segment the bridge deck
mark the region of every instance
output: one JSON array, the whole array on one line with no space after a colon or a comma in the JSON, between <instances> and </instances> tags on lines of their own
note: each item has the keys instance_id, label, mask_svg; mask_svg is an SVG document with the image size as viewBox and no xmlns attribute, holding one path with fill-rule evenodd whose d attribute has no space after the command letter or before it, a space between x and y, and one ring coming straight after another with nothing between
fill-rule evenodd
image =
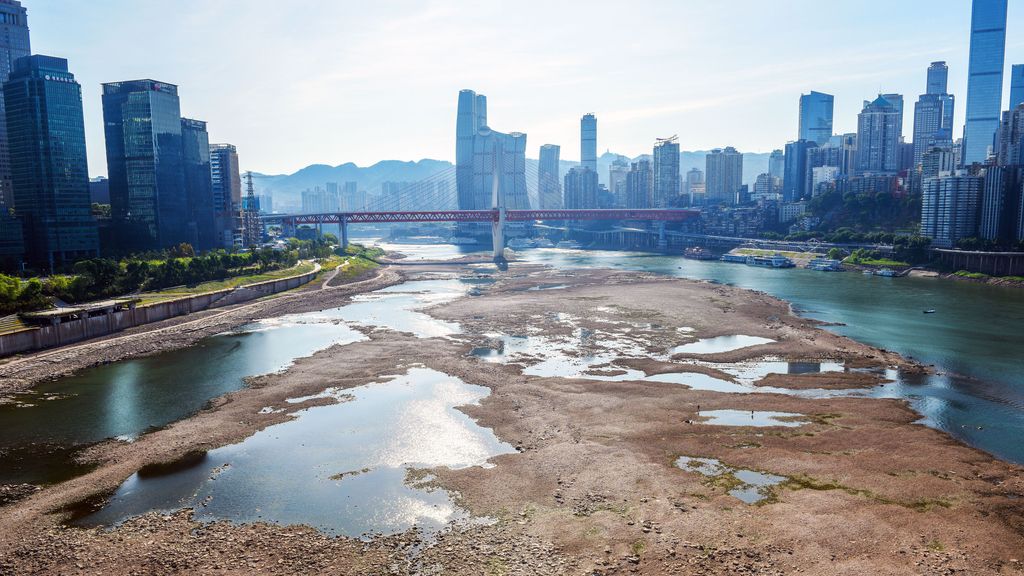
<instances>
[{"instance_id":1,"label":"bridge deck","mask_svg":"<svg viewBox=\"0 0 1024 576\"><path fill-rule=\"evenodd\" d=\"M385 223L425 222L497 222L499 218L499 210L448 210L440 211L341 212L331 213L284 215L272 215L263 217L264 222L285 222L291 224ZM699 210L647 209L548 209L546 210L505 210L505 221L568 220L632 220L655 221L682 221L697 217Z\"/></svg>"}]
</instances>

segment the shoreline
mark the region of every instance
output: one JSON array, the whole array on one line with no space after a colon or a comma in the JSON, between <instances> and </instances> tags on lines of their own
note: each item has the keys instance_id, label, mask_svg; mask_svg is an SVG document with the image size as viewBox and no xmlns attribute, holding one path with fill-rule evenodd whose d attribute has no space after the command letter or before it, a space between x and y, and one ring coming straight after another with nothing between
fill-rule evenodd
<instances>
[{"instance_id":1,"label":"shoreline","mask_svg":"<svg viewBox=\"0 0 1024 576\"><path fill-rule=\"evenodd\" d=\"M143 465L172 461L194 449L206 450L239 441L319 401L287 405L286 399L316 393L331 385L346 388L377 380L391 365L389 358L403 358L492 389L485 401L460 409L518 449L517 453L493 458L495 468L435 469L437 485L454 490L471 513L498 518L497 524L447 532L420 552L419 561L437 561L454 571L486 568L475 552L483 543L527 563L531 573L574 573L640 566L645 573L662 573L660 566L675 566L684 558L711 573L729 573L735 560L752 569L782 569L788 561L804 569L823 568L793 545L803 537L843 555L849 553L842 539L802 533L788 522L777 537L757 514L802 514L829 509L895 526L920 514L937 514L930 521L947 526L961 503L975 500L1000 477L1005 490L1024 494L1019 467L1001 462L937 430L913 425L918 416L904 401L842 398L818 402L840 417L820 417L796 434L758 437L759 430L679 423L692 418L693 405L808 412L809 400L765 394L737 395L687 389L676 384L596 381L520 375L516 364L484 364L467 353L488 332L516 333L527 323L542 322L543 334L566 334L570 327L548 319L546 310L569 314L597 330L611 331L618 324L582 313L604 298L601 315L658 319L658 324L690 326L700 338L739 333L777 338L777 343L715 355L714 360L727 363L768 355L805 358L839 357L868 364L914 365L910 361L827 331L792 311L788 302L752 290L643 273L600 270L562 272L515 264L483 295L429 308L432 316L461 324L460 340L422 339L382 329L367 330L370 341L332 347L300 360L283 372L254 377L248 386L220 398L207 409L129 444L108 441L90 449L89 457L101 463L97 470L0 509L0 548L39 566L68 566L56 555L22 556L40 532L97 553L116 574L121 560L110 539L157 533L168 543L193 530L237 536L257 534L283 548L256 553L259 563L282 553L287 567L302 561L287 534L299 531L315 542L324 539L296 526L196 524L184 514L146 515L110 532L64 528L49 513L111 489ZM731 465L788 474L789 484L752 517L698 476L664 464L685 453L719 458ZM369 561L375 567L420 538L415 533L379 538L357 551L348 538L329 539L332 563ZM928 470L936 461L948 462L953 485L906 473L904 468ZM960 560L922 545L916 550L905 535L894 538L922 562L934 556L949 566ZM516 543L548 549L558 561L550 566L515 554ZM956 550L998 558L1001 547L971 538L971 547L960 549ZM455 270L455 266L407 264L404 277ZM853 556L866 567L879 568L883 560L855 550ZM634 328L660 344L672 334L653 328ZM529 292L528 288L556 282L573 285L567 290ZM795 390L830 377L820 374L790 383ZM843 450L852 448L856 468L842 469ZM201 547L230 551L220 540L202 540ZM1024 518L1021 504L1001 498L1016 517ZM822 470L843 469L847 479L837 482ZM287 407L284 413L257 414L263 406ZM693 529L695 524L719 527L700 537ZM757 531L753 539L739 538L729 530ZM953 540L951 524L942 530L941 542ZM626 501L623 515L607 501ZM578 536L595 531L602 544ZM716 559L699 541L722 551ZM970 525L995 527L971 516ZM602 461L599 471L584 463ZM1012 567L1007 557L999 566Z\"/></svg>"}]
</instances>

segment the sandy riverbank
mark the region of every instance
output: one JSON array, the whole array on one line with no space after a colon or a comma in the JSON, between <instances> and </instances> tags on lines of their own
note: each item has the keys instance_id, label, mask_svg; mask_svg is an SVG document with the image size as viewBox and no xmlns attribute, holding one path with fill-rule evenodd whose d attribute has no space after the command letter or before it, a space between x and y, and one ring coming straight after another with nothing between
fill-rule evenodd
<instances>
[{"instance_id":1,"label":"sandy riverbank","mask_svg":"<svg viewBox=\"0 0 1024 576\"><path fill-rule=\"evenodd\" d=\"M0 573L79 573L542 574L1021 574L1024 569L1024 484L1021 468L1002 463L939 432L913 423L918 416L899 401L850 398L806 399L780 394L739 394L690 389L677 383L523 375L544 358L535 350L494 363L469 354L474 348L496 347L502 336L525 335L573 344L569 359L610 353L605 365L588 366L588 373L614 375L628 368L663 374L690 371L729 379L728 366L768 355L803 361L844 361L855 367L910 366L898 357L829 333L792 313L788 304L763 294L720 285L632 273L601 271L560 272L515 264L479 295L428 309L433 316L461 324L463 336L423 339L384 330L369 330L370 340L322 351L283 372L256 378L249 388L224 396L209 409L131 443L105 442L89 452L100 466L88 475L49 488L0 510ZM415 532L371 540L331 539L300 527L192 523L187 514L144 516L113 530L62 528L60 510L112 489L142 466L237 441L305 406L285 401L331 387L354 387L412 365L422 365L491 389L489 398L462 410L517 448L517 453L495 457L493 468L436 469L436 484L456 492L463 507L497 522L452 530L424 547ZM759 505L747 505L728 493L738 480L731 473L710 477L674 466L679 456L713 458L730 467L770 473L784 478ZM802 414L800 427L718 426L697 414L699 410L775 411ZM865 372L770 376L760 384L795 389L867 386L879 379ZM703 356L665 353L685 340L736 334L774 339L774 343ZM459 266L400 266L407 277L456 271ZM260 413L262 407L285 408L283 412Z\"/></svg>"}]
</instances>

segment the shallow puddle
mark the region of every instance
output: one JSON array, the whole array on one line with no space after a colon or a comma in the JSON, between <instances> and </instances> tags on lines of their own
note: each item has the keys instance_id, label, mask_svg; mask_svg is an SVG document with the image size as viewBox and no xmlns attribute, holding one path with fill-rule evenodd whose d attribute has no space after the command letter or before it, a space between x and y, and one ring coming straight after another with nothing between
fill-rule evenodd
<instances>
[{"instance_id":1,"label":"shallow puddle","mask_svg":"<svg viewBox=\"0 0 1024 576\"><path fill-rule=\"evenodd\" d=\"M698 417L705 418L702 424L729 426L770 427L798 427L807 423L805 420L800 420L804 415L796 413L765 411L753 411L725 409L721 410L700 411Z\"/></svg>"},{"instance_id":2,"label":"shallow puddle","mask_svg":"<svg viewBox=\"0 0 1024 576\"><path fill-rule=\"evenodd\" d=\"M454 407L478 403L490 390L426 368L410 368L407 373L376 383L327 393L345 397L341 403L300 410L294 420L267 428L239 443L213 450L191 467L162 476L133 475L118 489L105 508L79 521L84 525L111 525L150 510L169 511L191 506L201 522L225 519L237 522L267 521L282 524L308 524L324 532L357 537L369 533L398 533L417 525L428 533L469 515L442 489L424 484L431 479L418 471L423 468L485 466L489 458L515 450Z\"/></svg>"},{"instance_id":3,"label":"shallow puddle","mask_svg":"<svg viewBox=\"0 0 1024 576\"><path fill-rule=\"evenodd\" d=\"M727 335L717 337L700 339L698 341L674 347L670 350L670 354L711 354L728 352L748 347L775 342L776 341L768 338L744 335Z\"/></svg>"},{"instance_id":4,"label":"shallow puddle","mask_svg":"<svg viewBox=\"0 0 1024 576\"><path fill-rule=\"evenodd\" d=\"M456 279L439 279L412 281L382 289L371 293L354 296L351 304L319 313L326 318L337 318L359 325L370 326L414 334L419 337L448 337L460 332L460 325L435 318L420 310L430 306L454 300L466 294L470 288L467 284Z\"/></svg>"},{"instance_id":5,"label":"shallow puddle","mask_svg":"<svg viewBox=\"0 0 1024 576\"><path fill-rule=\"evenodd\" d=\"M717 477L729 474L741 483L728 490L728 494L748 504L755 504L771 496L772 494L771 488L785 481L786 477L749 470L735 468L722 464L718 459L681 456L674 462L678 468L691 472L695 472L708 477Z\"/></svg>"}]
</instances>

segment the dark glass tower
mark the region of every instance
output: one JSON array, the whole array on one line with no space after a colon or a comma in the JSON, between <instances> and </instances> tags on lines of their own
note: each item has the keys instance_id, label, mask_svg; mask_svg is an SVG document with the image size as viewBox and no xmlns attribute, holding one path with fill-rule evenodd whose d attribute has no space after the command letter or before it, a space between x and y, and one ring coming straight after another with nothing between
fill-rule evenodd
<instances>
[{"instance_id":1,"label":"dark glass tower","mask_svg":"<svg viewBox=\"0 0 1024 576\"><path fill-rule=\"evenodd\" d=\"M801 94L799 101L799 130L798 139L814 141L820 146L826 144L832 135L833 127L834 95L812 91L808 94Z\"/></svg>"},{"instance_id":2,"label":"dark glass tower","mask_svg":"<svg viewBox=\"0 0 1024 576\"><path fill-rule=\"evenodd\" d=\"M180 107L176 85L150 80L137 80L103 84L103 107L112 221L120 250L131 252L162 249L190 240L189 212L183 167Z\"/></svg>"},{"instance_id":3,"label":"dark glass tower","mask_svg":"<svg viewBox=\"0 0 1024 576\"><path fill-rule=\"evenodd\" d=\"M16 0L0 0L0 83L7 81L16 60L31 54L29 32L26 9ZM13 202L10 161L3 99L0 95L0 201L9 205Z\"/></svg>"},{"instance_id":4,"label":"dark glass tower","mask_svg":"<svg viewBox=\"0 0 1024 576\"><path fill-rule=\"evenodd\" d=\"M3 84L14 206L23 223L28 262L33 266L51 271L63 268L77 260L98 256L98 239L96 223L91 212L81 88L69 70L65 59L39 55L17 59L7 82Z\"/></svg>"},{"instance_id":5,"label":"dark glass tower","mask_svg":"<svg viewBox=\"0 0 1024 576\"><path fill-rule=\"evenodd\" d=\"M989 149L993 144L1000 117L1001 107L1007 12L1007 0L973 0L968 78L968 86L962 158L963 165L986 161Z\"/></svg>"},{"instance_id":6,"label":"dark glass tower","mask_svg":"<svg viewBox=\"0 0 1024 576\"><path fill-rule=\"evenodd\" d=\"M186 192L189 210L190 242L196 249L207 250L214 248L217 240L215 225L214 200L212 183L210 149L209 140L205 121L183 118L181 122L181 126Z\"/></svg>"}]
</instances>

